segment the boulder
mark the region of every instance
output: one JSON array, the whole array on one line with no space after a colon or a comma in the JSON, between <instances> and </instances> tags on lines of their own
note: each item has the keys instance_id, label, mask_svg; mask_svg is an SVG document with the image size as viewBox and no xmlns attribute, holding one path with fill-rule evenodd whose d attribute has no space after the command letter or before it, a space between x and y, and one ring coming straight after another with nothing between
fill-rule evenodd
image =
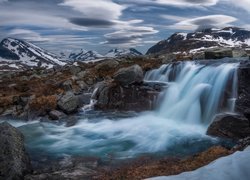
<instances>
[{"instance_id":1,"label":"boulder","mask_svg":"<svg viewBox=\"0 0 250 180\"><path fill-rule=\"evenodd\" d=\"M62 112L55 110L53 110L49 112L49 118L52 120L59 120L66 117L66 115Z\"/></svg>"},{"instance_id":2,"label":"boulder","mask_svg":"<svg viewBox=\"0 0 250 180\"><path fill-rule=\"evenodd\" d=\"M134 65L126 68L122 68L115 73L114 76L114 80L123 86L126 86L135 83L139 83L143 82L143 72L142 68L138 65Z\"/></svg>"},{"instance_id":3,"label":"boulder","mask_svg":"<svg viewBox=\"0 0 250 180\"><path fill-rule=\"evenodd\" d=\"M92 97L92 99L96 100L95 106L95 109L108 110L134 111L141 112L139 111L152 110L154 107L154 103L162 89L161 85L160 84L156 85L148 84L147 83L137 84L128 85L127 87L122 86L118 84L113 81L106 81L99 83L96 88L96 90Z\"/></svg>"},{"instance_id":4,"label":"boulder","mask_svg":"<svg viewBox=\"0 0 250 180\"><path fill-rule=\"evenodd\" d=\"M16 180L23 179L23 178L25 174L30 172L31 171L31 167L29 158L25 150L24 143L24 137L20 131L12 126L6 122L0 124L0 175L0 179L10 180L14 179Z\"/></svg>"},{"instance_id":5,"label":"boulder","mask_svg":"<svg viewBox=\"0 0 250 180\"><path fill-rule=\"evenodd\" d=\"M205 59L219 59L227 57L233 57L233 52L231 48L219 48L217 49L206 50L205 53Z\"/></svg>"},{"instance_id":6,"label":"boulder","mask_svg":"<svg viewBox=\"0 0 250 180\"><path fill-rule=\"evenodd\" d=\"M218 114L210 125L207 131L207 134L213 136L224 138L228 138L236 140L248 137L249 135L250 137L250 123L248 119L241 115L231 114Z\"/></svg>"},{"instance_id":7,"label":"boulder","mask_svg":"<svg viewBox=\"0 0 250 180\"><path fill-rule=\"evenodd\" d=\"M58 102L58 107L66 113L69 114L77 111L77 110L79 106L79 101L77 97L78 96L75 96L72 92L68 92L63 96L62 96Z\"/></svg>"},{"instance_id":8,"label":"boulder","mask_svg":"<svg viewBox=\"0 0 250 180\"><path fill-rule=\"evenodd\" d=\"M99 72L103 71L107 71L112 70L118 67L119 66L119 62L115 60L107 60L103 62L98 64L98 65L95 66L95 69Z\"/></svg>"}]
</instances>

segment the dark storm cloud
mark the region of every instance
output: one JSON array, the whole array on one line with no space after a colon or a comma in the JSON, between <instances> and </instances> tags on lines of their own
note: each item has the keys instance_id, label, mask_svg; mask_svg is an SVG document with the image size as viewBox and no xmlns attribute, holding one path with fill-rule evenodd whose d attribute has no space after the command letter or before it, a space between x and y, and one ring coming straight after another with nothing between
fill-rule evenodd
<instances>
[{"instance_id":1,"label":"dark storm cloud","mask_svg":"<svg viewBox=\"0 0 250 180\"><path fill-rule=\"evenodd\" d=\"M88 27L106 27L110 26L115 25L115 23L111 21L107 20L99 19L83 18L78 18L78 17L76 18L70 18L69 21L74 24L76 25Z\"/></svg>"}]
</instances>

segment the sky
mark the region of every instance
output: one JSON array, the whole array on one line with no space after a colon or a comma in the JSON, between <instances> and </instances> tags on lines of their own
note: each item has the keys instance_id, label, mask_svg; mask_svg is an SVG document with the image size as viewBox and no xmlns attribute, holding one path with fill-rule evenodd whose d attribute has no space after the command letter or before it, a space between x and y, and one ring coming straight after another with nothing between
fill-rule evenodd
<instances>
[{"instance_id":1,"label":"sky","mask_svg":"<svg viewBox=\"0 0 250 180\"><path fill-rule=\"evenodd\" d=\"M54 53L72 51L80 49L91 50L95 50L103 54L113 48L135 48L144 53L153 45L159 41L167 38L175 32L189 32L209 27L215 27L219 28L231 26L235 26L250 29L250 0L0 0L0 40L7 37L11 37L26 40Z\"/></svg>"}]
</instances>

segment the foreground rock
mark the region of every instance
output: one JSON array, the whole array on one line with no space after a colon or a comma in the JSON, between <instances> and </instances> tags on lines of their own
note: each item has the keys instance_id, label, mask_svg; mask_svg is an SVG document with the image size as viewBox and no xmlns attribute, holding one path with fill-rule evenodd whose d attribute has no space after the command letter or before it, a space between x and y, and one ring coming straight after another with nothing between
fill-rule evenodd
<instances>
[{"instance_id":1,"label":"foreground rock","mask_svg":"<svg viewBox=\"0 0 250 180\"><path fill-rule=\"evenodd\" d=\"M29 158L25 151L24 144L24 138L21 132L9 124L5 122L0 124L0 175L0 179L10 180L14 179L17 180L22 179L25 174L30 172L31 167Z\"/></svg>"},{"instance_id":2,"label":"foreground rock","mask_svg":"<svg viewBox=\"0 0 250 180\"><path fill-rule=\"evenodd\" d=\"M243 116L239 115L225 114L221 114L217 115L212 123L209 127L207 131L207 134L213 136L224 138L228 138L236 140L248 137L249 135L250 137L250 124L248 119Z\"/></svg>"},{"instance_id":3,"label":"foreground rock","mask_svg":"<svg viewBox=\"0 0 250 180\"><path fill-rule=\"evenodd\" d=\"M99 165L98 163L98 159L94 158L83 158L80 157L76 158L67 158L59 162L55 162L47 165L46 167L39 169L33 174L26 175L24 179L27 180L72 180L89 179L93 179L92 177L97 174L97 169Z\"/></svg>"}]
</instances>

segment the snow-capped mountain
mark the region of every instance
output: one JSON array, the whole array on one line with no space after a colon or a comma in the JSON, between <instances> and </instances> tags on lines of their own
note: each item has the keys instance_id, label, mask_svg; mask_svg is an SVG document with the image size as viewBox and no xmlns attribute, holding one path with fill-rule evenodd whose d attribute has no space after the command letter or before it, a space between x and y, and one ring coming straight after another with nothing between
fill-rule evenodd
<instances>
[{"instance_id":1,"label":"snow-capped mountain","mask_svg":"<svg viewBox=\"0 0 250 180\"><path fill-rule=\"evenodd\" d=\"M195 52L199 50L204 50L209 48L222 47L233 47L246 48L250 47L250 31L243 29L235 27L226 27L228 28L218 29L212 28L199 31L191 33L176 33L171 36L167 39L159 42L148 50L147 54L162 53L187 52L185 53Z\"/></svg>"},{"instance_id":2,"label":"snow-capped mountain","mask_svg":"<svg viewBox=\"0 0 250 180\"><path fill-rule=\"evenodd\" d=\"M54 66L62 66L66 64L66 63L61 61L57 56L31 43L22 40L11 38L5 38L0 44L0 69L8 69L12 70L19 69L25 69L37 67L51 68Z\"/></svg>"},{"instance_id":3,"label":"snow-capped mountain","mask_svg":"<svg viewBox=\"0 0 250 180\"><path fill-rule=\"evenodd\" d=\"M69 60L78 61L86 61L99 59L104 58L104 56L95 51L87 51L83 49L79 50L81 51L76 51L71 53L69 56Z\"/></svg>"},{"instance_id":4,"label":"snow-capped mountain","mask_svg":"<svg viewBox=\"0 0 250 180\"><path fill-rule=\"evenodd\" d=\"M130 56L139 56L143 54L141 53L135 49L131 48L129 49L111 49L105 56L105 57L112 58L116 58Z\"/></svg>"}]
</instances>

